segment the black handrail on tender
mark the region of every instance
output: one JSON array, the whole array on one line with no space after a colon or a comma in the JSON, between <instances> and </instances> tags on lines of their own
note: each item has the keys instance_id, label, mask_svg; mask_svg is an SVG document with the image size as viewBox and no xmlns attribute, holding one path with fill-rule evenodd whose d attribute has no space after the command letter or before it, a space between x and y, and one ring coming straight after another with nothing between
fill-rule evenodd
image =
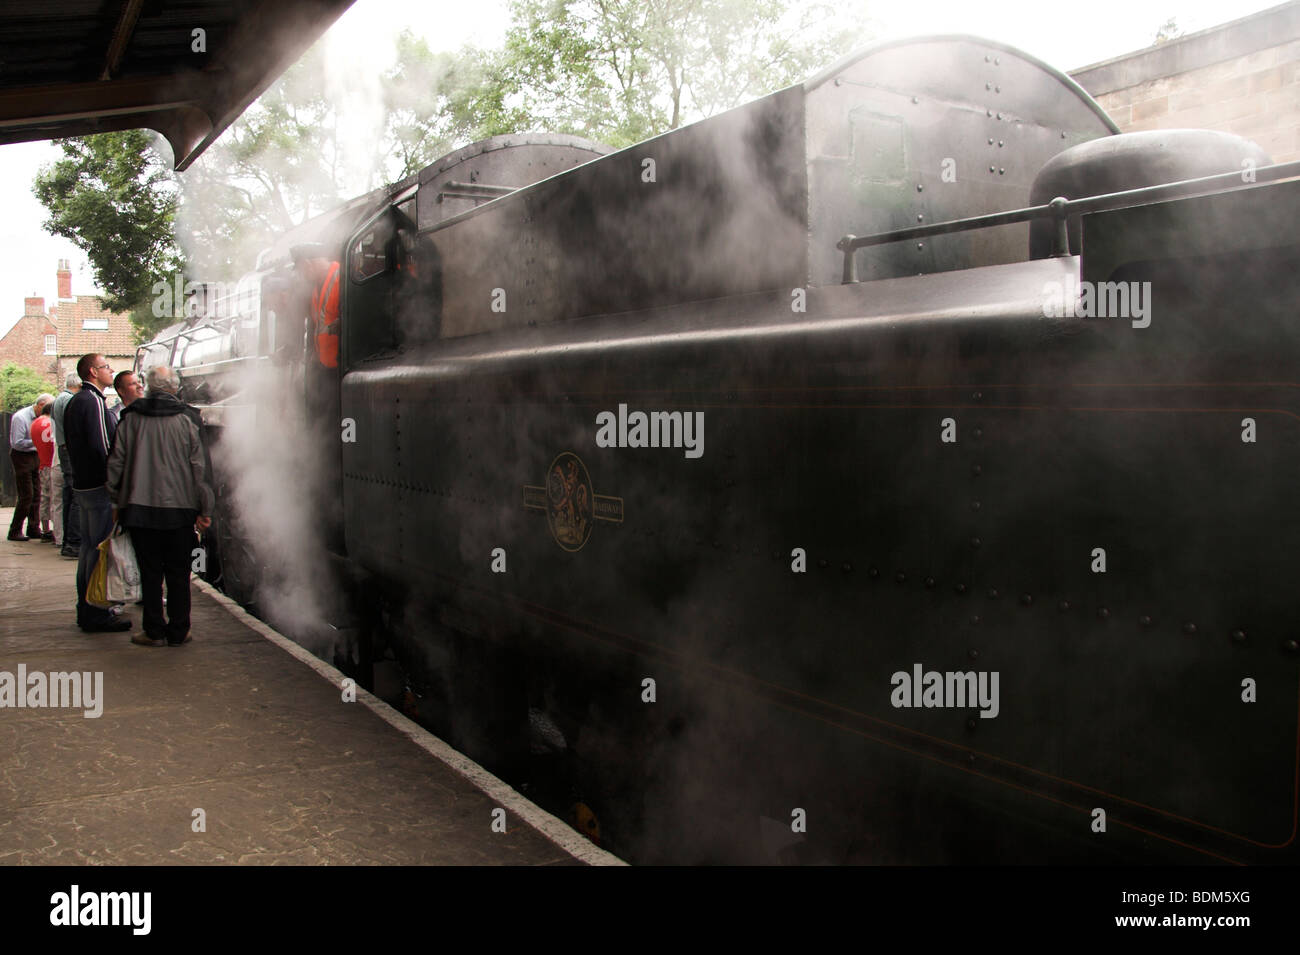
<instances>
[{"instance_id":1,"label":"black handrail on tender","mask_svg":"<svg viewBox=\"0 0 1300 955\"><path fill-rule=\"evenodd\" d=\"M1067 220L1070 216L1122 209L1149 203L1201 195L1217 194L1300 176L1300 160L1256 168L1251 181L1244 181L1245 170L1072 200L1058 197L1043 205L885 232L861 237L849 234L838 240L836 247L844 253L842 284L857 283L855 252L860 248L1033 220L1050 216L1056 219L1053 246L1053 256L1069 255Z\"/></svg>"}]
</instances>

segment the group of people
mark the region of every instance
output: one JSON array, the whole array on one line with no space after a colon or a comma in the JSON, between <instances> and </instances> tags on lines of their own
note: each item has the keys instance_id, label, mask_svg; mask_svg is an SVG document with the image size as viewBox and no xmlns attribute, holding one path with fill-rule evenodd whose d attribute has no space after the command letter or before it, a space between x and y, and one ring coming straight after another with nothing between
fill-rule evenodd
<instances>
[{"instance_id":1,"label":"group of people","mask_svg":"<svg viewBox=\"0 0 1300 955\"><path fill-rule=\"evenodd\" d=\"M143 383L129 370L115 375L103 355L83 355L58 398L45 394L13 416L9 443L20 496L8 537L10 541L45 540L59 545L64 556L77 557L77 623L85 633L124 632L133 626L119 608L105 609L86 602L86 590L99 556L99 547L118 523L129 532L140 573L144 622L131 642L146 646L182 645L190 639L190 574L196 533L208 529L215 504L199 413L179 399L179 382L169 366L150 368ZM108 410L103 393L112 386L122 401ZM163 582L167 586L167 604L163 603Z\"/></svg>"}]
</instances>

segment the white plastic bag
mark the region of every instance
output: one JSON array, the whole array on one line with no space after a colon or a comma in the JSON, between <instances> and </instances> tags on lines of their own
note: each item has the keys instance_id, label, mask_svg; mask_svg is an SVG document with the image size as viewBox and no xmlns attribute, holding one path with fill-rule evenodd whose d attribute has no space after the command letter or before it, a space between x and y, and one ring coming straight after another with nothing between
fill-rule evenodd
<instances>
[{"instance_id":1,"label":"white plastic bag","mask_svg":"<svg viewBox=\"0 0 1300 955\"><path fill-rule=\"evenodd\" d=\"M130 535L120 525L116 525L106 542L107 546L101 552L107 564L105 586L107 599L113 603L128 603L141 599L142 593L139 570Z\"/></svg>"}]
</instances>

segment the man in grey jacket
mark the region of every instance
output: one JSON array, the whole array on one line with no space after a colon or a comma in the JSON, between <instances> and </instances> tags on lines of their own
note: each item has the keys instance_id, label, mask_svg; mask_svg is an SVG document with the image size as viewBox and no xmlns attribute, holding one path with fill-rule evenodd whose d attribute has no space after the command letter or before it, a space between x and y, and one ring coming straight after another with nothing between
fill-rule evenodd
<instances>
[{"instance_id":1,"label":"man in grey jacket","mask_svg":"<svg viewBox=\"0 0 1300 955\"><path fill-rule=\"evenodd\" d=\"M190 640L190 571L196 531L210 527L215 498L208 480L198 412L179 400L177 379L169 366L159 366L147 371L148 397L137 399L123 410L108 463L108 488L117 509L117 519L130 533L140 571L144 611L143 632L133 636L132 642L145 646L179 645ZM167 588L167 619L163 618L162 587L165 579Z\"/></svg>"}]
</instances>

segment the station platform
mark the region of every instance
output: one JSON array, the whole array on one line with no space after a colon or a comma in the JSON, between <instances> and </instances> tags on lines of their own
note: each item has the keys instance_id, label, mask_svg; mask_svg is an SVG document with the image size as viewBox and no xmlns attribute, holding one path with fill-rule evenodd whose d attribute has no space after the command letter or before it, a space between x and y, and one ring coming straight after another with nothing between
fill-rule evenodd
<instances>
[{"instance_id":1,"label":"station platform","mask_svg":"<svg viewBox=\"0 0 1300 955\"><path fill-rule=\"evenodd\" d=\"M193 587L192 642L178 648L134 646L129 637L140 630L141 607L128 606L132 632L85 635L75 622L75 561L62 558L50 543L0 541L0 864L73 865L566 865L622 863L360 687L355 702L344 702L341 674L196 580ZM32 674L84 673L103 683L93 707L48 706L71 699L67 680L56 701L52 682L42 707L17 707L19 666L27 676L27 700L33 700ZM0 515L6 530L13 510L5 508ZM7 672L12 700L3 696Z\"/></svg>"}]
</instances>

